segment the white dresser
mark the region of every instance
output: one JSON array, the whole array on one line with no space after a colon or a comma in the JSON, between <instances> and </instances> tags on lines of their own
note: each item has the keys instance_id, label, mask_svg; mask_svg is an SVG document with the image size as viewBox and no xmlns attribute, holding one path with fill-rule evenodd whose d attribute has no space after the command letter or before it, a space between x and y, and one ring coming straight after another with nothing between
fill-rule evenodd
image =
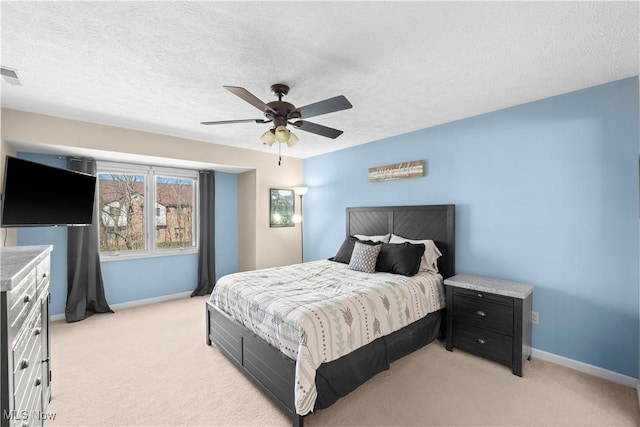
<instances>
[{"instance_id":1,"label":"white dresser","mask_svg":"<svg viewBox=\"0 0 640 427\"><path fill-rule=\"evenodd\" d=\"M51 246L19 246L0 249L0 427L14 427L43 426L48 417L47 409L51 396L50 381L51 377L49 331L49 286Z\"/></svg>"}]
</instances>

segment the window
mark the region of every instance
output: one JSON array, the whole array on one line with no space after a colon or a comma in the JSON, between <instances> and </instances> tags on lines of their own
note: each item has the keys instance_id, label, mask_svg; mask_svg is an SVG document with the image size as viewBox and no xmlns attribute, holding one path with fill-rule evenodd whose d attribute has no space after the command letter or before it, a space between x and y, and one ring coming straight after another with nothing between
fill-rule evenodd
<instances>
[{"instance_id":1,"label":"window","mask_svg":"<svg viewBox=\"0 0 640 427\"><path fill-rule=\"evenodd\" d=\"M174 234L166 233L159 234L156 243L156 248L178 248L194 246L193 208L195 199L195 187L196 181L193 179L179 178L167 176L155 176L155 183L156 209L157 213L155 226L157 230L174 229Z\"/></svg>"},{"instance_id":2,"label":"window","mask_svg":"<svg viewBox=\"0 0 640 427\"><path fill-rule=\"evenodd\" d=\"M139 257L198 251L196 246L198 228L197 215L197 172L193 171L98 162L99 226L100 253L103 257L114 256Z\"/></svg>"},{"instance_id":3,"label":"window","mask_svg":"<svg viewBox=\"0 0 640 427\"><path fill-rule=\"evenodd\" d=\"M145 191L145 176L138 174L116 173L102 173L98 172L100 208L99 212L100 222L100 252L117 252L125 250L146 250L144 213Z\"/></svg>"}]
</instances>

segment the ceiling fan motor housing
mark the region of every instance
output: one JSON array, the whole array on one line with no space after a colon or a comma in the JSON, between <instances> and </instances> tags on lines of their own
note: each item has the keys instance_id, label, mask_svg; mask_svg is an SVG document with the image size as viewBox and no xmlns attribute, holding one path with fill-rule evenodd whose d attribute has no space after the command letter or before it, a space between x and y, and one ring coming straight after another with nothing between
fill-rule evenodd
<instances>
[{"instance_id":1,"label":"ceiling fan motor housing","mask_svg":"<svg viewBox=\"0 0 640 427\"><path fill-rule=\"evenodd\" d=\"M288 120L296 119L300 118L300 113L293 104L283 101L273 101L266 104L269 107L274 111L266 110L265 115L269 120L273 120L274 124L276 127L280 125L286 126Z\"/></svg>"}]
</instances>

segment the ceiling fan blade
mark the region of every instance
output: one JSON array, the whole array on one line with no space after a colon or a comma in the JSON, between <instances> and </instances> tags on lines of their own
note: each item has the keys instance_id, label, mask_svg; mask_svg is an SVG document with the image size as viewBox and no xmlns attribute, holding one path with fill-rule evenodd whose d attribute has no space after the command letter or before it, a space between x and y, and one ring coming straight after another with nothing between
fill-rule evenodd
<instances>
[{"instance_id":1,"label":"ceiling fan blade","mask_svg":"<svg viewBox=\"0 0 640 427\"><path fill-rule=\"evenodd\" d=\"M334 139L341 135L343 131L317 124L306 121L297 121L291 124L301 130L320 135L326 137Z\"/></svg>"},{"instance_id":2,"label":"ceiling fan blade","mask_svg":"<svg viewBox=\"0 0 640 427\"><path fill-rule=\"evenodd\" d=\"M222 86L227 90L249 103L263 112L270 111L274 113L276 112L265 103L251 93L247 90L241 87L229 86Z\"/></svg>"},{"instance_id":3,"label":"ceiling fan blade","mask_svg":"<svg viewBox=\"0 0 640 427\"><path fill-rule=\"evenodd\" d=\"M213 121L201 122L202 125L210 125L227 124L240 123L247 122L262 123L266 123L271 122L271 120L255 119L241 119L239 120L233 120L217 121Z\"/></svg>"},{"instance_id":4,"label":"ceiling fan blade","mask_svg":"<svg viewBox=\"0 0 640 427\"><path fill-rule=\"evenodd\" d=\"M311 117L352 108L352 104L342 95L334 97L298 108L302 119L310 118Z\"/></svg>"}]
</instances>

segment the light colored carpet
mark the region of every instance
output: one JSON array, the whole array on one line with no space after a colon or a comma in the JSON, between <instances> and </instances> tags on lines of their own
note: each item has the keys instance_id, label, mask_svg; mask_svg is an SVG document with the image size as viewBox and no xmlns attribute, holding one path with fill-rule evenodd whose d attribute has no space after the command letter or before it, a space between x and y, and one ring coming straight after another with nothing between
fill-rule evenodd
<instances>
[{"instance_id":1,"label":"light colored carpet","mask_svg":"<svg viewBox=\"0 0 640 427\"><path fill-rule=\"evenodd\" d=\"M290 426L290 419L233 366L216 348L205 344L205 296L176 300L99 315L77 323L53 322L51 329L52 363L53 374L52 400L48 410L57 416L50 426ZM439 341L434 343L392 364L391 369L378 375L327 409L319 411L305 418L305 425L310 427L323 425L342 426L429 426L639 426L640 422L635 390L550 363L536 359L526 363L523 378L512 375L508 368L457 350L449 353Z\"/></svg>"}]
</instances>

